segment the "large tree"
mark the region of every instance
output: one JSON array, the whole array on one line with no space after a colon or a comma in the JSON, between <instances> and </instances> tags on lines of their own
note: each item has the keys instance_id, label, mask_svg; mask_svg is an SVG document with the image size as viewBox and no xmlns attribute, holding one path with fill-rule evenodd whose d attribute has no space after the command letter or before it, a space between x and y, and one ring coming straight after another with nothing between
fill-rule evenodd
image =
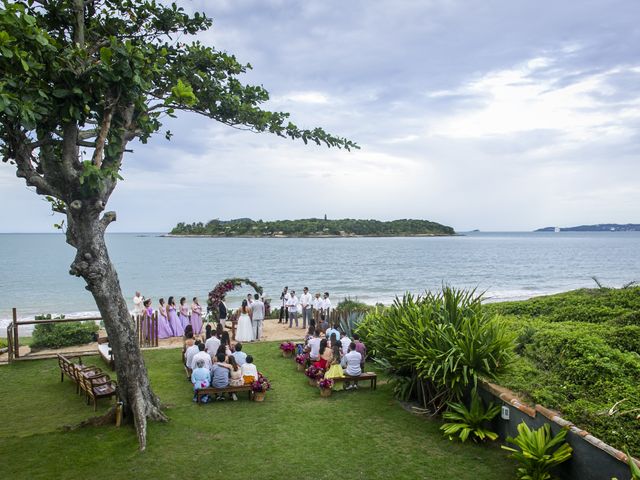
<instances>
[{"instance_id":1,"label":"large tree","mask_svg":"<svg viewBox=\"0 0 640 480\"><path fill-rule=\"evenodd\" d=\"M141 450L145 448L147 419L166 420L159 400L152 391L117 275L108 255L104 235L108 225L116 219L116 213L104 210L120 178L119 174L128 143L136 138L143 143L160 130L162 116L173 116L179 111L194 112L230 126L346 149L358 147L349 140L331 135L319 128L311 130L301 129L288 121L288 113L264 111L259 105L268 100L268 92L260 86L245 85L238 78L251 66L239 63L234 56L194 41L183 41L211 27L212 21L201 13L189 15L175 5L162 5L153 0L1 0L4 8L0 12L0 150L3 160L15 166L17 176L50 201L54 210L66 215L66 241L77 250L69 274L84 278L101 314L115 355L120 394L127 415L134 420Z\"/></svg>"}]
</instances>

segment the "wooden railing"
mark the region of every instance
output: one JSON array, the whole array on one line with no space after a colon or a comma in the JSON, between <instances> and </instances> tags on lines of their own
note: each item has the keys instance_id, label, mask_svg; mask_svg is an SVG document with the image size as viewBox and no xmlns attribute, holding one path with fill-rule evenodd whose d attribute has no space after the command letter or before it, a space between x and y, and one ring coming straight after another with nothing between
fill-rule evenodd
<instances>
[{"instance_id":1,"label":"wooden railing","mask_svg":"<svg viewBox=\"0 0 640 480\"><path fill-rule=\"evenodd\" d=\"M142 316L132 317L136 326L136 333L140 347L158 347L158 313L154 312L153 316L144 315Z\"/></svg>"}]
</instances>

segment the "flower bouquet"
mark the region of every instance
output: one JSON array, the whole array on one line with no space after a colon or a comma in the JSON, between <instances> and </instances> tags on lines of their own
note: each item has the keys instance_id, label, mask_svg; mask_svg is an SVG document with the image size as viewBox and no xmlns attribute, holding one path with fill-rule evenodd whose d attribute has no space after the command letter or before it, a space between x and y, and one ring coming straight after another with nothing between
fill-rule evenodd
<instances>
[{"instance_id":1,"label":"flower bouquet","mask_svg":"<svg viewBox=\"0 0 640 480\"><path fill-rule=\"evenodd\" d=\"M260 402L264 401L265 396L265 392L270 389L271 385L267 378L260 373L258 373L258 379L253 382L252 385L253 401Z\"/></svg>"},{"instance_id":2,"label":"flower bouquet","mask_svg":"<svg viewBox=\"0 0 640 480\"><path fill-rule=\"evenodd\" d=\"M295 356L295 361L297 365L298 371L304 371L308 360L308 355L303 353L304 354L299 354Z\"/></svg>"},{"instance_id":3,"label":"flower bouquet","mask_svg":"<svg viewBox=\"0 0 640 480\"><path fill-rule=\"evenodd\" d=\"M305 371L305 375L308 377L310 386L318 386L318 381L322 379L324 375L324 370L311 365Z\"/></svg>"},{"instance_id":4,"label":"flower bouquet","mask_svg":"<svg viewBox=\"0 0 640 480\"><path fill-rule=\"evenodd\" d=\"M334 384L334 380L330 379L323 378L318 381L318 387L320 388L320 392L321 396L326 397L330 396L332 392L332 388Z\"/></svg>"},{"instance_id":5,"label":"flower bouquet","mask_svg":"<svg viewBox=\"0 0 640 480\"><path fill-rule=\"evenodd\" d=\"M294 343L290 342L283 342L285 343L281 343L279 348L281 349L284 357L291 357L295 349L296 348Z\"/></svg>"}]
</instances>

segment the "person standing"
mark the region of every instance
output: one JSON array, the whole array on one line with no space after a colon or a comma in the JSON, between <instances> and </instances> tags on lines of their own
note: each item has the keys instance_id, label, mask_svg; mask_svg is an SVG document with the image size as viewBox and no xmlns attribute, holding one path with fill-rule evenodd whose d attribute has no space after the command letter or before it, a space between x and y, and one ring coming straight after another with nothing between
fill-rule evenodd
<instances>
[{"instance_id":1,"label":"person standing","mask_svg":"<svg viewBox=\"0 0 640 480\"><path fill-rule=\"evenodd\" d=\"M285 323L286 325L287 311L287 304L289 297L288 291L288 287L286 286L285 286L282 293L281 294L280 299L281 303L279 319L278 323Z\"/></svg>"},{"instance_id":2,"label":"person standing","mask_svg":"<svg viewBox=\"0 0 640 480\"><path fill-rule=\"evenodd\" d=\"M235 338L238 342L249 342L253 340L254 331L252 327L251 319L249 315L250 311L247 300L243 300L240 310L240 314L238 318L237 327Z\"/></svg>"},{"instance_id":3,"label":"person standing","mask_svg":"<svg viewBox=\"0 0 640 480\"><path fill-rule=\"evenodd\" d=\"M289 317L289 328L292 328L293 324L293 320L295 319L296 329L299 325L298 320L298 304L299 302L294 290L292 290L287 301L287 306Z\"/></svg>"},{"instance_id":4,"label":"person standing","mask_svg":"<svg viewBox=\"0 0 640 480\"><path fill-rule=\"evenodd\" d=\"M193 297L193 302L191 306L191 324L194 331L194 335L200 335L202 328L202 308L199 304L197 297Z\"/></svg>"},{"instance_id":5,"label":"person standing","mask_svg":"<svg viewBox=\"0 0 640 480\"><path fill-rule=\"evenodd\" d=\"M134 307L133 312L133 316L137 317L142 315L144 311L144 298L139 291L136 291L133 300Z\"/></svg>"},{"instance_id":6,"label":"person standing","mask_svg":"<svg viewBox=\"0 0 640 480\"><path fill-rule=\"evenodd\" d=\"M181 337L183 334L183 329L180 320L177 315L174 297L170 296L167 303L168 320L171 327L172 333L174 337Z\"/></svg>"},{"instance_id":7,"label":"person standing","mask_svg":"<svg viewBox=\"0 0 640 480\"><path fill-rule=\"evenodd\" d=\"M167 313L167 309L165 303L164 298L159 298L158 319L158 338L163 339L173 336L172 329L168 319Z\"/></svg>"},{"instance_id":8,"label":"person standing","mask_svg":"<svg viewBox=\"0 0 640 480\"><path fill-rule=\"evenodd\" d=\"M314 323L315 325L319 325L322 319L322 307L323 301L320 293L316 293L313 302L313 313Z\"/></svg>"},{"instance_id":9,"label":"person standing","mask_svg":"<svg viewBox=\"0 0 640 480\"><path fill-rule=\"evenodd\" d=\"M247 302L249 306L253 303L253 298L251 294L247 294Z\"/></svg>"},{"instance_id":10,"label":"person standing","mask_svg":"<svg viewBox=\"0 0 640 480\"><path fill-rule=\"evenodd\" d=\"M220 302L218 307L219 311L218 321L219 325L225 325L227 320L228 310L226 305L224 301L226 297L224 294L221 298Z\"/></svg>"},{"instance_id":11,"label":"person standing","mask_svg":"<svg viewBox=\"0 0 640 480\"><path fill-rule=\"evenodd\" d=\"M181 297L180 301L179 314L179 319L180 319L183 331L186 327L186 326L190 324L189 312L189 308L187 304L186 303L186 297Z\"/></svg>"},{"instance_id":12,"label":"person standing","mask_svg":"<svg viewBox=\"0 0 640 480\"><path fill-rule=\"evenodd\" d=\"M251 309L252 326L254 335L256 341L259 341L262 335L263 326L263 322L265 317L265 307L264 303L260 298L257 292L254 296L254 300L250 307Z\"/></svg>"},{"instance_id":13,"label":"person standing","mask_svg":"<svg viewBox=\"0 0 640 480\"><path fill-rule=\"evenodd\" d=\"M323 316L327 321L327 322L331 323L330 318L330 313L332 309L332 305L329 296L329 292L325 292L324 295L322 305Z\"/></svg>"},{"instance_id":14,"label":"person standing","mask_svg":"<svg viewBox=\"0 0 640 480\"><path fill-rule=\"evenodd\" d=\"M302 310L303 322L303 329L307 329L307 321L309 326L314 326L315 328L315 323L312 319L312 297L309 291L308 287L304 287L303 294L300 298L300 302Z\"/></svg>"}]
</instances>

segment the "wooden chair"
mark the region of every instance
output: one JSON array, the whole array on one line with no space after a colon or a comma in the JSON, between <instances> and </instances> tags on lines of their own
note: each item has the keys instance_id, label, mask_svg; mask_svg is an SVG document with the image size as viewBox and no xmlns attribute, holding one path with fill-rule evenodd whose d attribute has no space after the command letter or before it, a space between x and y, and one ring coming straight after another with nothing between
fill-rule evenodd
<instances>
[{"instance_id":1,"label":"wooden chair","mask_svg":"<svg viewBox=\"0 0 640 480\"><path fill-rule=\"evenodd\" d=\"M106 374L101 374L92 376L81 375L82 389L85 393L88 405L93 400L94 411L97 411L97 399L104 398L117 397L117 383Z\"/></svg>"}]
</instances>

